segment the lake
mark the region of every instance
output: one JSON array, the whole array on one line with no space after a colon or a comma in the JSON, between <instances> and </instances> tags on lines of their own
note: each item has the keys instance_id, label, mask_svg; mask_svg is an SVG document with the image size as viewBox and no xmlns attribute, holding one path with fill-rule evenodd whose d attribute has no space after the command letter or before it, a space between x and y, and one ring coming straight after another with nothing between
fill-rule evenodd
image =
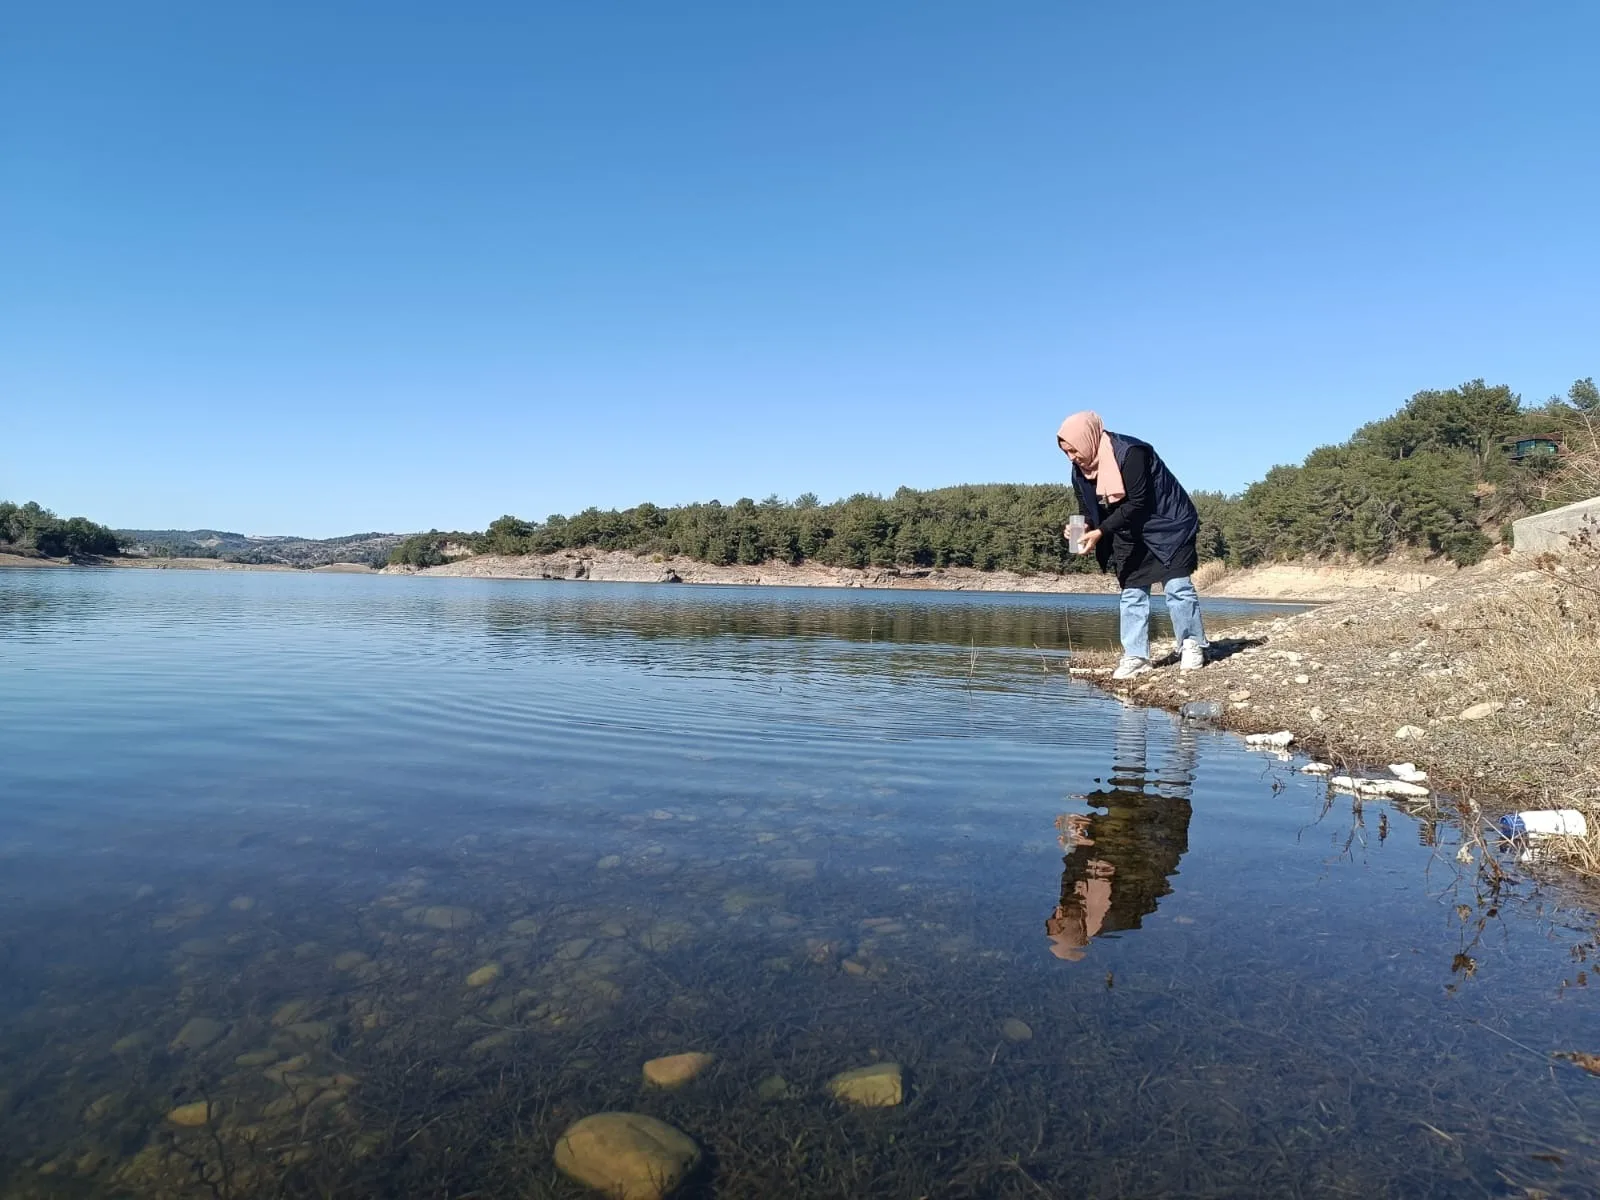
<instances>
[{"instance_id":1,"label":"lake","mask_svg":"<svg viewBox=\"0 0 1600 1200\"><path fill-rule=\"evenodd\" d=\"M1595 920L1580 898L1458 855L1460 832L1440 810L1333 798L1291 758L1246 751L1238 738L1120 703L1067 675L1071 650L1115 639L1115 597L704 588L266 573L72 569L0 572L0 1194L17 1197L585 1196L551 1165L557 1135L578 1117L616 1109L655 1115L693 1137L705 1155L684 1196L1590 1196L1600 1192L1600 1080L1555 1053L1600 1051L1600 1024L1587 980ZM902 1104L863 1110L829 1094L835 1074L885 1062L902 1068ZM643 1086L643 1062L690 1050L715 1056L698 1077L673 1091ZM1215 602L1213 633L1264 610Z\"/></svg>"}]
</instances>

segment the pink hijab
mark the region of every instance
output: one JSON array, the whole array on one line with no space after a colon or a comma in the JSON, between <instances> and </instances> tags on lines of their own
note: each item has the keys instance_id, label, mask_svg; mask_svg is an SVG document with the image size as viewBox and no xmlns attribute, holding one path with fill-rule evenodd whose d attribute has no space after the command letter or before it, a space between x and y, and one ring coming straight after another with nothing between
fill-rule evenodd
<instances>
[{"instance_id":1,"label":"pink hijab","mask_svg":"<svg viewBox=\"0 0 1600 1200\"><path fill-rule=\"evenodd\" d=\"M1079 468L1086 478L1094 482L1097 495L1108 503L1119 503L1126 495L1123 479L1109 438L1098 415L1090 410L1070 415L1058 429L1058 444L1064 453L1071 451L1077 456Z\"/></svg>"}]
</instances>

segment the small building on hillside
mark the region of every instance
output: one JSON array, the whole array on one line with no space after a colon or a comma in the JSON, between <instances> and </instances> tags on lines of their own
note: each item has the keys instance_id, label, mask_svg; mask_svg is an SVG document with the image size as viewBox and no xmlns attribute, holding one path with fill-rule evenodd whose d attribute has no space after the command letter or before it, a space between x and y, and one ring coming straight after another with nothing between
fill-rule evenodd
<instances>
[{"instance_id":1,"label":"small building on hillside","mask_svg":"<svg viewBox=\"0 0 1600 1200\"><path fill-rule=\"evenodd\" d=\"M1564 448L1561 438L1555 434L1537 434L1520 438L1506 443L1506 449L1510 458L1514 462L1552 460L1560 457Z\"/></svg>"}]
</instances>

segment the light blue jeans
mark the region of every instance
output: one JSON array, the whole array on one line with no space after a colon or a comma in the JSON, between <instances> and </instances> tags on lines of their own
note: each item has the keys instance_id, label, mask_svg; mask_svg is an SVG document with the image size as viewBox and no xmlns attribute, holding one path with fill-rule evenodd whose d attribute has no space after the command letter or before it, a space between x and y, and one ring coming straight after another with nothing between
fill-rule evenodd
<instances>
[{"instance_id":1,"label":"light blue jeans","mask_svg":"<svg viewBox=\"0 0 1600 1200\"><path fill-rule=\"evenodd\" d=\"M1203 628L1197 591L1189 577L1178 577L1164 583L1164 599L1178 645L1191 637L1203 646L1209 645ZM1126 656L1148 659L1150 655L1149 626L1151 589L1129 587L1121 592L1121 642Z\"/></svg>"}]
</instances>

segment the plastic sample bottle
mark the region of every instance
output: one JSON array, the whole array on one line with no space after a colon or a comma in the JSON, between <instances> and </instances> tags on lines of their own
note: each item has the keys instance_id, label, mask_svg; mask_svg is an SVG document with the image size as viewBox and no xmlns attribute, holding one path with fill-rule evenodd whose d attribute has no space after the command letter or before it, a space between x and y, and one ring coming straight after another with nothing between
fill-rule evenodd
<instances>
[{"instance_id":1,"label":"plastic sample bottle","mask_svg":"<svg viewBox=\"0 0 1600 1200\"><path fill-rule=\"evenodd\" d=\"M1068 548L1070 553L1079 554L1084 553L1083 541L1086 530L1086 519L1082 514L1070 516L1068 524Z\"/></svg>"}]
</instances>

